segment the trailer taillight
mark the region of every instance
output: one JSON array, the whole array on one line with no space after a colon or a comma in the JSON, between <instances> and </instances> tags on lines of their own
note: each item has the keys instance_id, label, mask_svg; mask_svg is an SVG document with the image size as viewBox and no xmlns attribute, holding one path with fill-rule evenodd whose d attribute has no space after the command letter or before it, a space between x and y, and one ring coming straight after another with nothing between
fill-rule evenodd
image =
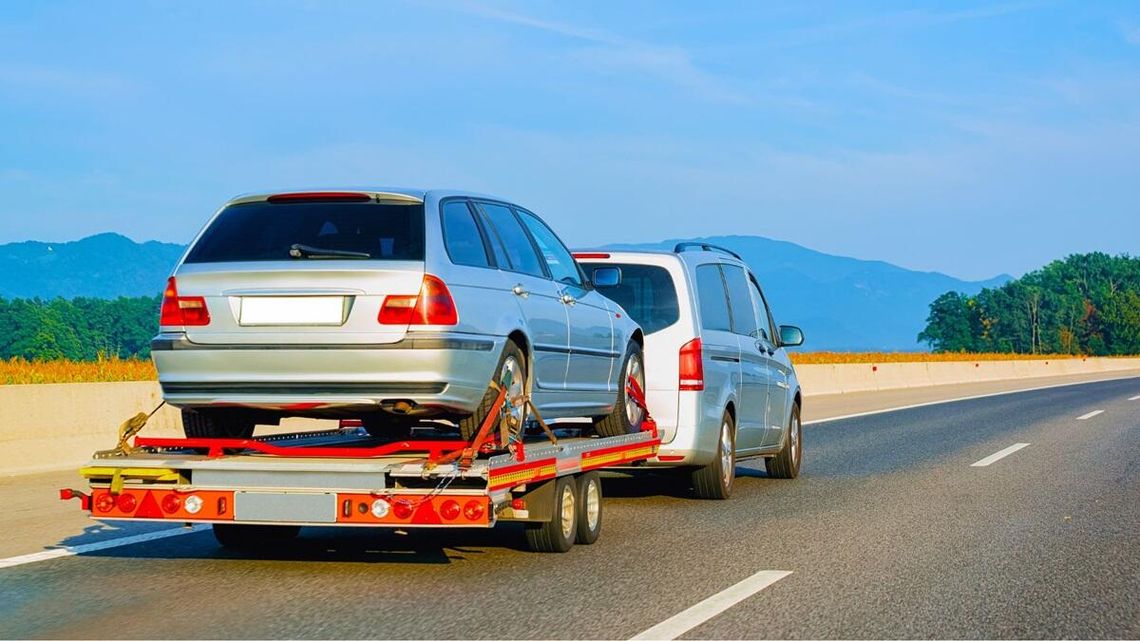
<instances>
[{"instance_id":1,"label":"trailer taillight","mask_svg":"<svg viewBox=\"0 0 1140 641\"><path fill-rule=\"evenodd\" d=\"M175 277L170 277L164 291L160 317L160 326L204 326L210 324L210 315L203 297L187 297L178 295Z\"/></svg>"},{"instance_id":2,"label":"trailer taillight","mask_svg":"<svg viewBox=\"0 0 1140 641\"><path fill-rule=\"evenodd\" d=\"M703 353L701 339L695 338L681 347L679 354L679 389L683 391L700 391L704 389L703 365Z\"/></svg>"},{"instance_id":3,"label":"trailer taillight","mask_svg":"<svg viewBox=\"0 0 1140 641\"><path fill-rule=\"evenodd\" d=\"M456 325L458 321L457 309L447 286L442 280L432 274L425 274L421 286L420 292L416 295L390 295L385 298L378 316L378 323L389 325Z\"/></svg>"},{"instance_id":4,"label":"trailer taillight","mask_svg":"<svg viewBox=\"0 0 1140 641\"><path fill-rule=\"evenodd\" d=\"M102 493L104 494L99 494L95 501L95 507L98 512L110 512L115 506L115 499L110 493Z\"/></svg>"},{"instance_id":5,"label":"trailer taillight","mask_svg":"<svg viewBox=\"0 0 1140 641\"><path fill-rule=\"evenodd\" d=\"M447 500L440 506L440 515L447 520L454 520L461 514L461 508L458 502L454 500Z\"/></svg>"},{"instance_id":6,"label":"trailer taillight","mask_svg":"<svg viewBox=\"0 0 1140 641\"><path fill-rule=\"evenodd\" d=\"M371 513L375 518L382 519L386 517L389 513L391 506L385 499L375 499L371 505Z\"/></svg>"},{"instance_id":7,"label":"trailer taillight","mask_svg":"<svg viewBox=\"0 0 1140 641\"><path fill-rule=\"evenodd\" d=\"M471 500L466 503L463 511L464 515L468 520L475 521L480 520L485 513L486 509L485 503L479 500Z\"/></svg>"},{"instance_id":8,"label":"trailer taillight","mask_svg":"<svg viewBox=\"0 0 1140 641\"><path fill-rule=\"evenodd\" d=\"M168 494L162 498L161 505L163 511L168 514L172 514L178 511L182 506L182 498L176 494Z\"/></svg>"},{"instance_id":9,"label":"trailer taillight","mask_svg":"<svg viewBox=\"0 0 1140 641\"><path fill-rule=\"evenodd\" d=\"M124 493L119 495L116 500L116 504L119 510L126 513L133 513L137 506L137 498L132 494Z\"/></svg>"}]
</instances>

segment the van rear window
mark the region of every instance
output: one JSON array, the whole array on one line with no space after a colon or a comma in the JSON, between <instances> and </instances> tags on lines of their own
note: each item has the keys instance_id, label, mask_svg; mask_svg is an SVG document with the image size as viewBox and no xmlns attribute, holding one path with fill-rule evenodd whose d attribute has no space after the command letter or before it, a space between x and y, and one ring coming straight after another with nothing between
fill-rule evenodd
<instances>
[{"instance_id":1,"label":"van rear window","mask_svg":"<svg viewBox=\"0 0 1140 641\"><path fill-rule=\"evenodd\" d=\"M286 203L254 202L227 206L206 229L190 251L185 262L198 263L294 260L289 251L295 244L305 248L301 256L307 258L338 258L389 261L405 260L420 261L424 259L424 207L420 205L309 201Z\"/></svg>"},{"instance_id":2,"label":"van rear window","mask_svg":"<svg viewBox=\"0 0 1140 641\"><path fill-rule=\"evenodd\" d=\"M667 269L659 266L613 263L591 263L585 262L581 265L592 280L593 269L599 267L617 267L621 269L621 283L613 287L598 288L598 292L622 306L629 316L640 325L646 334L657 332L677 322L680 317L677 295L673 279Z\"/></svg>"}]
</instances>

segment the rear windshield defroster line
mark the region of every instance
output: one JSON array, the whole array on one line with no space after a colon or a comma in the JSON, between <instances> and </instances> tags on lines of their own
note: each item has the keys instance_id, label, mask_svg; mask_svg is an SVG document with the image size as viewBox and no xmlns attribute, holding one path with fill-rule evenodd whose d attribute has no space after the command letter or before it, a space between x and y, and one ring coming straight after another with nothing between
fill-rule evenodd
<instances>
[{"instance_id":1,"label":"rear windshield defroster line","mask_svg":"<svg viewBox=\"0 0 1140 641\"><path fill-rule=\"evenodd\" d=\"M389 261L424 261L424 208L422 204L387 204L344 202L300 202L282 203L252 202L227 206L206 229L190 251L185 263L280 261L296 260L294 246L312 247L337 252L368 255L368 260Z\"/></svg>"}]
</instances>

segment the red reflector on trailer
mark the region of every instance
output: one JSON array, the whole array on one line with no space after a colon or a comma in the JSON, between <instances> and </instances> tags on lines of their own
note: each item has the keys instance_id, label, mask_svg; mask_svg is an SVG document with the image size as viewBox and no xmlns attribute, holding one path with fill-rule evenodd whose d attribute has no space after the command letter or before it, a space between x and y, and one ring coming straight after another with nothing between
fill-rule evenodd
<instances>
[{"instance_id":1,"label":"red reflector on trailer","mask_svg":"<svg viewBox=\"0 0 1140 641\"><path fill-rule=\"evenodd\" d=\"M148 490L143 499L135 516L139 518L163 518L164 515L152 491Z\"/></svg>"},{"instance_id":2,"label":"red reflector on trailer","mask_svg":"<svg viewBox=\"0 0 1140 641\"><path fill-rule=\"evenodd\" d=\"M367 202L373 200L369 194L356 192L300 192L296 193L290 193L276 194L268 197L267 202L275 204L318 201L325 202Z\"/></svg>"}]
</instances>

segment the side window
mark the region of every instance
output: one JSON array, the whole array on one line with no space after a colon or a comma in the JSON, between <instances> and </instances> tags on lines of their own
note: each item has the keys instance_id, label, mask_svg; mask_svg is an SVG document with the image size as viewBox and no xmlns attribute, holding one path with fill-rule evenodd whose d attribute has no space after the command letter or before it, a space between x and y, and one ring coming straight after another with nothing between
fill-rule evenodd
<instances>
[{"instance_id":1,"label":"side window","mask_svg":"<svg viewBox=\"0 0 1140 641\"><path fill-rule=\"evenodd\" d=\"M768 336L768 340L774 344L778 338L777 328L766 299L757 281L753 275L749 273L749 278L752 296L758 303L758 308L760 311L760 323L763 328L766 324Z\"/></svg>"},{"instance_id":2,"label":"side window","mask_svg":"<svg viewBox=\"0 0 1140 641\"><path fill-rule=\"evenodd\" d=\"M706 329L715 330L731 331L731 321L724 283L719 266L715 264L699 265L696 270L696 279L702 327Z\"/></svg>"},{"instance_id":3,"label":"side window","mask_svg":"<svg viewBox=\"0 0 1140 641\"><path fill-rule=\"evenodd\" d=\"M571 254L548 226L534 215L524 211L517 211L527 228L531 233L543 256L548 266L553 279L559 282L572 285L581 286L582 282L581 274Z\"/></svg>"},{"instance_id":4,"label":"side window","mask_svg":"<svg viewBox=\"0 0 1140 641\"><path fill-rule=\"evenodd\" d=\"M486 203L479 203L502 245L503 249L507 255L508 262L502 266L513 271L524 273L540 277L546 277L540 258L536 253L528 235L510 209L501 205Z\"/></svg>"},{"instance_id":5,"label":"side window","mask_svg":"<svg viewBox=\"0 0 1140 641\"><path fill-rule=\"evenodd\" d=\"M750 285L742 267L731 265L722 265L730 303L733 328L733 333L754 337L758 336L757 331L759 327L757 311L750 294Z\"/></svg>"},{"instance_id":6,"label":"side window","mask_svg":"<svg viewBox=\"0 0 1140 641\"><path fill-rule=\"evenodd\" d=\"M442 210L443 233L446 250L454 264L481 267L491 266L483 238L473 214L465 201L453 200L445 203Z\"/></svg>"}]
</instances>

